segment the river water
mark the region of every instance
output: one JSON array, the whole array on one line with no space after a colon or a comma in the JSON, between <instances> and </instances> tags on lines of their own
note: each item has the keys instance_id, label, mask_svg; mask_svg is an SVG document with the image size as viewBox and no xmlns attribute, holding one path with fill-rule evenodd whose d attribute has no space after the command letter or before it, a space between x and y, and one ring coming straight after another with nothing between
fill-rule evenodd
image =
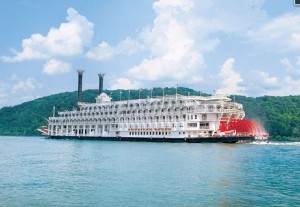
<instances>
[{"instance_id":1,"label":"river water","mask_svg":"<svg viewBox=\"0 0 300 207\"><path fill-rule=\"evenodd\" d=\"M0 206L300 206L300 142L272 142L261 144L211 144L161 143L65 140L52 140L41 137L0 137Z\"/></svg>"}]
</instances>

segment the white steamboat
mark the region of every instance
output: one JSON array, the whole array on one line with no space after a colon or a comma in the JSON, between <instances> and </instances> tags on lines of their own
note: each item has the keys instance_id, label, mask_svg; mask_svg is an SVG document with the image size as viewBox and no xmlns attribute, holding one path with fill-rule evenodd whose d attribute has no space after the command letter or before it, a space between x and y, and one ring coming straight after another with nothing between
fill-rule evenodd
<instances>
[{"instance_id":1,"label":"white steamboat","mask_svg":"<svg viewBox=\"0 0 300 207\"><path fill-rule=\"evenodd\" d=\"M39 130L51 138L62 138L112 140L137 141L157 141L180 142L236 142L253 140L257 138L263 139L267 139L268 136L260 125L254 121L247 120L243 120L245 113L241 104L231 101L231 99L224 95L202 96L185 96L177 94L169 96L151 97L144 99L112 101L112 98L103 92L103 74L99 74L99 94L96 98L96 103L87 103L81 102L82 94L82 77L83 71L78 71L78 108L71 111L58 112L58 116L49 117L48 122L48 127Z\"/></svg>"}]
</instances>

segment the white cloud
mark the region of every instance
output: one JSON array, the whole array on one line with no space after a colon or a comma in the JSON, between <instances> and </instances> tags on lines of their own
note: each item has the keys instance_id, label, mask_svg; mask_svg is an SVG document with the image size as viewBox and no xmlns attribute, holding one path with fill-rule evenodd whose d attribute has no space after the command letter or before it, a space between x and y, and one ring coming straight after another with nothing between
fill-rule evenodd
<instances>
[{"instance_id":1,"label":"white cloud","mask_svg":"<svg viewBox=\"0 0 300 207\"><path fill-rule=\"evenodd\" d=\"M250 30L247 35L253 40L261 44L271 47L279 49L281 51L287 51L294 50L298 51L300 48L300 14L286 14L273 19L266 23L255 29Z\"/></svg>"},{"instance_id":2,"label":"white cloud","mask_svg":"<svg viewBox=\"0 0 300 207\"><path fill-rule=\"evenodd\" d=\"M287 72L289 76L298 77L300 77L300 57L295 58L297 59L296 63L292 63L289 58L285 58L287 57L283 58L279 61L285 66L285 69Z\"/></svg>"},{"instance_id":3,"label":"white cloud","mask_svg":"<svg viewBox=\"0 0 300 207\"><path fill-rule=\"evenodd\" d=\"M271 88L270 90L266 90L264 94L281 96L290 95L299 95L300 89L300 68L299 57L297 57L297 59L296 64L289 60L291 59L285 58L281 59L281 63L286 67L287 75L286 75L278 80L278 83L275 88Z\"/></svg>"},{"instance_id":4,"label":"white cloud","mask_svg":"<svg viewBox=\"0 0 300 207\"><path fill-rule=\"evenodd\" d=\"M275 91L281 88L282 87L280 82L277 77L273 76L272 77L269 73L260 71L253 71L248 75L251 76L252 76L252 80L250 80L248 79L246 83L247 87L247 93L251 94L252 95L270 95L268 94L272 91Z\"/></svg>"},{"instance_id":5,"label":"white cloud","mask_svg":"<svg viewBox=\"0 0 300 207\"><path fill-rule=\"evenodd\" d=\"M299 95L300 87L300 69L296 67L298 66L299 68L298 63L294 64L288 58L284 58L279 61L286 67L289 67L286 70L286 74L279 78L271 75L267 72L257 71L252 71L252 80L248 80L247 85L247 91L252 95L258 96L265 95L281 96L292 95Z\"/></svg>"},{"instance_id":6,"label":"white cloud","mask_svg":"<svg viewBox=\"0 0 300 207\"><path fill-rule=\"evenodd\" d=\"M10 78L8 82L0 82L0 108L4 107L5 106L9 106L19 104L25 101L28 101L34 99L39 97L37 96L32 94L38 90L42 88L42 84L38 83L34 78L29 77L24 80L19 79L19 77L14 77L16 78L11 79Z\"/></svg>"},{"instance_id":7,"label":"white cloud","mask_svg":"<svg viewBox=\"0 0 300 207\"><path fill-rule=\"evenodd\" d=\"M150 53L142 59L140 63L128 69L126 76L138 81L161 81L168 82L173 81L178 82L183 81L187 84L191 85L202 80L204 70L206 66L203 53L214 50L221 42L218 35L221 33L226 34L233 34L239 36L243 36L248 29L262 21L266 18L266 13L261 8L265 0L257 0L253 3L248 1L240 1L232 8L232 0L217 0L213 1L209 0L198 1L194 0L158 0L153 3L153 9L157 13L152 25L143 28L136 39L143 46L143 50ZM89 56L100 60L107 59L114 56L118 50L118 46L114 47L103 41L99 46L95 48Z\"/></svg>"},{"instance_id":8,"label":"white cloud","mask_svg":"<svg viewBox=\"0 0 300 207\"><path fill-rule=\"evenodd\" d=\"M132 81L126 78L118 78L118 80L117 78L113 84L112 84L111 88L112 90L121 89L137 89L141 87L140 83L136 81Z\"/></svg>"},{"instance_id":9,"label":"white cloud","mask_svg":"<svg viewBox=\"0 0 300 207\"><path fill-rule=\"evenodd\" d=\"M97 46L93 48L88 52L86 53L86 57L97 60L104 60L112 58L119 55L131 55L136 52L142 49L143 47L142 45L135 40L132 39L128 37L129 38L127 38L119 43L116 47L113 47L106 42L102 42Z\"/></svg>"},{"instance_id":10,"label":"white cloud","mask_svg":"<svg viewBox=\"0 0 300 207\"><path fill-rule=\"evenodd\" d=\"M277 77L274 77L270 76L270 74L269 73L260 71L259 73L258 71L259 76L261 77L262 81L265 85L273 86L277 86L279 84L278 81Z\"/></svg>"},{"instance_id":11,"label":"white cloud","mask_svg":"<svg viewBox=\"0 0 300 207\"><path fill-rule=\"evenodd\" d=\"M61 61L55 59L51 59L44 65L43 72L44 73L48 75L52 75L61 74L67 73L71 71L71 67L72 67L70 63L61 62Z\"/></svg>"},{"instance_id":12,"label":"white cloud","mask_svg":"<svg viewBox=\"0 0 300 207\"><path fill-rule=\"evenodd\" d=\"M205 66L204 60L202 54L197 51L194 39L193 40L192 33L194 28L189 26L189 18L183 17L186 13L187 15L193 7L193 1L187 0L175 0L177 1L164 0L154 2L153 7L157 15L153 22L153 26L146 28L140 33L139 37L144 43L145 47L149 49L150 53L148 57L143 59L141 63L129 69L128 74L132 77L138 80L157 80L161 79L170 80L188 80L188 77L194 77L200 81L200 72Z\"/></svg>"},{"instance_id":13,"label":"white cloud","mask_svg":"<svg viewBox=\"0 0 300 207\"><path fill-rule=\"evenodd\" d=\"M293 65L291 64L289 58L285 58L287 57L283 58L280 60L280 63L284 65L286 70L286 71L290 71L294 69Z\"/></svg>"},{"instance_id":14,"label":"white cloud","mask_svg":"<svg viewBox=\"0 0 300 207\"><path fill-rule=\"evenodd\" d=\"M84 47L89 45L93 36L93 24L86 19L86 17L82 16L73 8L69 8L67 11L67 23L62 23L59 28L51 28L46 36L39 34L32 34L30 38L22 40L22 51L16 53L13 57L3 56L1 58L2 61L7 62L12 62L28 60L33 59L43 59L50 58L56 56L68 56L77 55L82 53Z\"/></svg>"},{"instance_id":15,"label":"white cloud","mask_svg":"<svg viewBox=\"0 0 300 207\"><path fill-rule=\"evenodd\" d=\"M11 87L11 91L9 91L13 94L14 94L20 91L28 91L36 89L36 88L41 86L40 84L36 83L36 82L32 77L31 79L30 77L25 80L20 80Z\"/></svg>"},{"instance_id":16,"label":"white cloud","mask_svg":"<svg viewBox=\"0 0 300 207\"><path fill-rule=\"evenodd\" d=\"M264 93L264 95L269 95L280 96L295 95L299 95L300 87L300 79L295 79L288 75L289 76L284 77L280 84L280 86L274 90L269 90Z\"/></svg>"},{"instance_id":17,"label":"white cloud","mask_svg":"<svg viewBox=\"0 0 300 207\"><path fill-rule=\"evenodd\" d=\"M219 73L219 77L221 78L221 82L222 88L218 89L217 92L219 94L228 94L226 95L240 94L244 93L245 89L244 87L238 86L240 85L238 84L243 82L243 78L242 80L241 75L234 70L234 61L236 61L232 58L228 58L230 59L227 59L221 68L220 72Z\"/></svg>"}]
</instances>

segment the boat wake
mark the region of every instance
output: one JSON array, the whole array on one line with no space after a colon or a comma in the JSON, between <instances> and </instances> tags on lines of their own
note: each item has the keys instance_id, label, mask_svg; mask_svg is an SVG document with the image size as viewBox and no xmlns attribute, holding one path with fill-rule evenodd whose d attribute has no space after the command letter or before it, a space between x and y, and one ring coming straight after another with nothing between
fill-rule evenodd
<instances>
[{"instance_id":1,"label":"boat wake","mask_svg":"<svg viewBox=\"0 0 300 207\"><path fill-rule=\"evenodd\" d=\"M270 142L266 141L253 141L255 142L251 142L250 144L261 145L269 145L284 146L300 146L300 142L278 142L268 141Z\"/></svg>"}]
</instances>

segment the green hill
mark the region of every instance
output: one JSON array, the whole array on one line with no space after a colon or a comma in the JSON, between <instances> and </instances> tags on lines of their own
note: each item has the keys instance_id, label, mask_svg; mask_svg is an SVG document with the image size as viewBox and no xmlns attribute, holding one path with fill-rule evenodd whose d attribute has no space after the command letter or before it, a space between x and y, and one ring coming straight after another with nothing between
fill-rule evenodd
<instances>
[{"instance_id":1,"label":"green hill","mask_svg":"<svg viewBox=\"0 0 300 207\"><path fill-rule=\"evenodd\" d=\"M252 97L236 96L236 102L243 104L246 115L246 119L254 119L260 122L271 136L276 139L281 139L293 137L300 137L300 96L286 96L282 97L266 96L254 98ZM36 129L42 125L46 125L46 118L52 115L53 105L57 111L72 110L76 105L77 91L73 92L67 92L48 96L11 107L5 107L0 110L0 135L41 135ZM83 101L88 102L94 102L98 92L97 90L87 90L83 92ZM188 88L180 87L178 89L178 93L184 95L199 95L199 92L193 90ZM120 99L120 90L115 90L111 91L105 90L106 93L112 96L113 100L115 101ZM139 95L139 90L130 90L130 99L138 99ZM162 88L154 88L151 95L155 96L162 95ZM145 98L150 96L150 90L144 89L141 92L141 98ZM175 94L176 88L165 88L165 95ZM126 100L129 98L128 90L122 90L122 94L121 99ZM209 94L201 94L205 96Z\"/></svg>"}]
</instances>

